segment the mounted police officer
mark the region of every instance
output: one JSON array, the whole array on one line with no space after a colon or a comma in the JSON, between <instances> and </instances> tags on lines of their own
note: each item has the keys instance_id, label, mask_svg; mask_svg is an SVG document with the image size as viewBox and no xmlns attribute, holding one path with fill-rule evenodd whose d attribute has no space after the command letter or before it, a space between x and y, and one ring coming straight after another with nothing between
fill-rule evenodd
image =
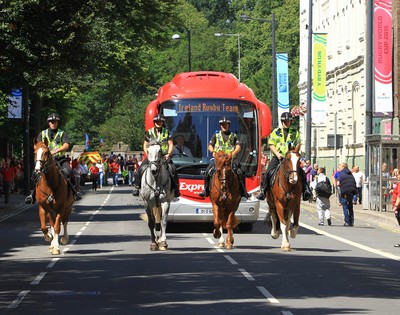
<instances>
[{"instance_id":1,"label":"mounted police officer","mask_svg":"<svg viewBox=\"0 0 400 315\"><path fill-rule=\"evenodd\" d=\"M294 148L301 143L300 134L298 130L291 127L291 123L293 119L292 115L288 112L283 112L281 118L282 128L277 128L273 130L270 136L268 143L273 156L263 177L261 188L260 187L261 193L256 197L260 200L264 200L265 198L266 191L269 185L269 175L272 170L276 169L280 162L286 155L290 148L290 147ZM310 188L308 186L305 173L303 169L299 167L298 172L303 184L303 200L309 200L311 196Z\"/></svg>"},{"instance_id":2,"label":"mounted police officer","mask_svg":"<svg viewBox=\"0 0 400 315\"><path fill-rule=\"evenodd\" d=\"M145 138L143 145L143 151L147 153L147 148L150 141L154 140L161 144L161 153L164 157L168 163L168 170L171 176L172 180L172 186L174 189L174 194L176 198L180 196L179 187L179 182L178 175L176 171L176 167L171 159L171 155L174 147L172 137L168 129L164 127L165 119L161 114L157 114L153 119L154 127L150 128L146 133ZM141 164L138 171L139 174L137 184L134 189L132 193L135 197L139 195L139 190L141 186L141 179L143 170L149 163L147 157Z\"/></svg>"},{"instance_id":3,"label":"mounted police officer","mask_svg":"<svg viewBox=\"0 0 400 315\"><path fill-rule=\"evenodd\" d=\"M47 139L49 149L53 156L55 160L61 168L61 172L65 177L67 181L69 187L73 193L76 201L82 199L82 196L80 192L76 191L74 183L70 182L75 180L74 176L72 176L72 170L70 165L68 161L65 156L65 152L69 149L70 143L69 139L66 133L60 129L58 127L60 120L60 116L56 113L51 113L47 118L49 128L43 130L39 133L37 137L37 141L44 141ZM30 195L25 198L25 203L30 204L35 203L35 188ZM37 173L33 172L32 176L33 180L36 174Z\"/></svg>"},{"instance_id":4,"label":"mounted police officer","mask_svg":"<svg viewBox=\"0 0 400 315\"><path fill-rule=\"evenodd\" d=\"M213 157L216 152L221 151L227 154L231 154L234 159L241 150L240 142L237 137L237 135L229 130L230 126L230 121L224 116L219 122L221 130L214 134L209 142L208 149L211 153ZM214 173L215 163L214 159L213 159L208 166L204 178L204 190L198 194L201 197L206 197L210 195L210 179ZM233 162L232 165L233 171L238 175L239 181L240 192L242 197L249 198L250 196L247 192L245 186L244 177L242 172L237 163Z\"/></svg>"}]
</instances>

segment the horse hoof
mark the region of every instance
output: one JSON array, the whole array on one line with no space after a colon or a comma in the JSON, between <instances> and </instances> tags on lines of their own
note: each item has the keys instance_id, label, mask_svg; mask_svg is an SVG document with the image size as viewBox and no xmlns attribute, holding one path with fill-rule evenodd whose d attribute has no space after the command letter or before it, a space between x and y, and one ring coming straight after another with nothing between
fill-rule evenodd
<instances>
[{"instance_id":1,"label":"horse hoof","mask_svg":"<svg viewBox=\"0 0 400 315\"><path fill-rule=\"evenodd\" d=\"M281 246L281 250L286 251L291 251L290 245L286 245L288 246Z\"/></svg>"},{"instance_id":2,"label":"horse hoof","mask_svg":"<svg viewBox=\"0 0 400 315\"><path fill-rule=\"evenodd\" d=\"M225 248L229 250L233 248L233 244L227 244Z\"/></svg>"},{"instance_id":3,"label":"horse hoof","mask_svg":"<svg viewBox=\"0 0 400 315\"><path fill-rule=\"evenodd\" d=\"M44 237L45 241L47 242L51 242L53 240L53 236L50 234L46 234Z\"/></svg>"},{"instance_id":4,"label":"horse hoof","mask_svg":"<svg viewBox=\"0 0 400 315\"><path fill-rule=\"evenodd\" d=\"M60 255L61 252L60 249L53 248L51 252L52 255Z\"/></svg>"},{"instance_id":5,"label":"horse hoof","mask_svg":"<svg viewBox=\"0 0 400 315\"><path fill-rule=\"evenodd\" d=\"M61 237L60 239L60 243L63 245L67 245L69 241L69 237Z\"/></svg>"},{"instance_id":6,"label":"horse hoof","mask_svg":"<svg viewBox=\"0 0 400 315\"><path fill-rule=\"evenodd\" d=\"M153 251L157 251L159 247L157 243L151 243L150 246L150 250Z\"/></svg>"},{"instance_id":7,"label":"horse hoof","mask_svg":"<svg viewBox=\"0 0 400 315\"><path fill-rule=\"evenodd\" d=\"M277 234L273 235L275 234L271 234L271 237L274 239L278 239L279 237L279 233Z\"/></svg>"},{"instance_id":8,"label":"horse hoof","mask_svg":"<svg viewBox=\"0 0 400 315\"><path fill-rule=\"evenodd\" d=\"M162 251L166 251L168 249L168 245L164 240L162 243L161 241L158 245L159 250Z\"/></svg>"},{"instance_id":9,"label":"horse hoof","mask_svg":"<svg viewBox=\"0 0 400 315\"><path fill-rule=\"evenodd\" d=\"M219 229L214 229L213 234L214 238L220 238L221 237L221 233Z\"/></svg>"},{"instance_id":10,"label":"horse hoof","mask_svg":"<svg viewBox=\"0 0 400 315\"><path fill-rule=\"evenodd\" d=\"M225 248L225 243L224 242L220 242L219 244L218 242L218 247L221 248Z\"/></svg>"}]
</instances>

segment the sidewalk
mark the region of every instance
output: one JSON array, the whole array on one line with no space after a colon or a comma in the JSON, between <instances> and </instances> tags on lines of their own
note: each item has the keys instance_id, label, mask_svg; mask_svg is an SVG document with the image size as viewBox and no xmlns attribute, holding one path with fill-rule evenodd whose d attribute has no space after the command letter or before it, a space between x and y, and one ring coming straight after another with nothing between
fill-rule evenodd
<instances>
[{"instance_id":1,"label":"sidewalk","mask_svg":"<svg viewBox=\"0 0 400 315\"><path fill-rule=\"evenodd\" d=\"M10 195L9 202L8 204L5 203L3 193L0 199L0 222L4 220L6 218L12 213L16 211L24 209L30 206L30 205L25 204L24 201L26 196L24 194L20 193L15 193Z\"/></svg>"},{"instance_id":2,"label":"sidewalk","mask_svg":"<svg viewBox=\"0 0 400 315\"><path fill-rule=\"evenodd\" d=\"M354 225L357 226L357 221L360 220L365 221L371 224L397 231L400 233L400 228L390 206L390 210L382 212L373 210L363 209L363 205L358 204L353 206L354 212L355 221ZM339 225L343 225L344 221L343 210L342 206L339 203L335 195L330 196L331 215L335 218L332 218L332 224ZM316 206L316 202L301 201L301 207L310 210L314 210L317 214ZM318 219L315 224L318 225ZM340 218L340 221L337 219Z\"/></svg>"}]
</instances>

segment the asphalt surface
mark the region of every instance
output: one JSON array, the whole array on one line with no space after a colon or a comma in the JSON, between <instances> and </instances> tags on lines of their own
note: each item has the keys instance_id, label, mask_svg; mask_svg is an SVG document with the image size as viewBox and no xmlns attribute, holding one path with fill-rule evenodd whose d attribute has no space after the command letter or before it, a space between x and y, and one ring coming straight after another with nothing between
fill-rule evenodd
<instances>
[{"instance_id":1,"label":"asphalt surface","mask_svg":"<svg viewBox=\"0 0 400 315\"><path fill-rule=\"evenodd\" d=\"M358 205L354 205L355 221L355 225L357 224L357 220L362 220L381 227L392 229L400 229L396 219L392 211L390 210L382 212L373 210L363 209L362 205L356 204ZM33 206L25 204L24 201L26 196L20 193L15 193L10 195L10 199L8 204L5 204L4 199L4 195L1 196L0 201L0 223L10 217ZM331 203L331 209L332 215L336 213L336 219L342 212L342 208L335 195L332 195L330 199ZM317 212L315 203L306 202L302 201L301 207ZM91 189L91 184L86 182L86 186L81 189L81 193L85 196L85 192Z\"/></svg>"}]
</instances>

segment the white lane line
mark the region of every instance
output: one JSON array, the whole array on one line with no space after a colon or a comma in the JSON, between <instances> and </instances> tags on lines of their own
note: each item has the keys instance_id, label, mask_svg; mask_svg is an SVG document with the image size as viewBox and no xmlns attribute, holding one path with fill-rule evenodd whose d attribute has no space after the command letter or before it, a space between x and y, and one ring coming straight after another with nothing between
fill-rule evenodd
<instances>
[{"instance_id":1,"label":"white lane line","mask_svg":"<svg viewBox=\"0 0 400 315\"><path fill-rule=\"evenodd\" d=\"M36 285L40 283L40 281L44 278L47 273L48 272L42 272L29 284L34 285Z\"/></svg>"},{"instance_id":2,"label":"white lane line","mask_svg":"<svg viewBox=\"0 0 400 315\"><path fill-rule=\"evenodd\" d=\"M242 275L250 281L255 281L255 279L244 269L238 269L242 274Z\"/></svg>"},{"instance_id":3,"label":"white lane line","mask_svg":"<svg viewBox=\"0 0 400 315\"><path fill-rule=\"evenodd\" d=\"M303 223L300 223L300 226L313 231L319 234L332 238L336 240L347 244L358 248L374 254L388 258L393 260L400 261L400 256L397 256L393 254L387 253L381 251L352 241L326 232Z\"/></svg>"},{"instance_id":4,"label":"white lane line","mask_svg":"<svg viewBox=\"0 0 400 315\"><path fill-rule=\"evenodd\" d=\"M224 255L225 258L233 265L238 265L238 263L232 258L228 255Z\"/></svg>"},{"instance_id":5,"label":"white lane line","mask_svg":"<svg viewBox=\"0 0 400 315\"><path fill-rule=\"evenodd\" d=\"M84 226L79 230L81 231L83 231L88 227Z\"/></svg>"},{"instance_id":6,"label":"white lane line","mask_svg":"<svg viewBox=\"0 0 400 315\"><path fill-rule=\"evenodd\" d=\"M257 289L267 298L269 302L274 304L281 303L266 289L264 288L266 287L261 286L257 286Z\"/></svg>"},{"instance_id":7,"label":"white lane line","mask_svg":"<svg viewBox=\"0 0 400 315\"><path fill-rule=\"evenodd\" d=\"M217 251L222 253L225 252L223 249L218 246L214 246L214 247Z\"/></svg>"},{"instance_id":8,"label":"white lane line","mask_svg":"<svg viewBox=\"0 0 400 315\"><path fill-rule=\"evenodd\" d=\"M284 315L293 315L293 313L289 311L282 311L280 312Z\"/></svg>"},{"instance_id":9,"label":"white lane line","mask_svg":"<svg viewBox=\"0 0 400 315\"><path fill-rule=\"evenodd\" d=\"M52 268L59 259L60 261L60 258L53 258L49 264L48 264L46 268Z\"/></svg>"},{"instance_id":10,"label":"white lane line","mask_svg":"<svg viewBox=\"0 0 400 315\"><path fill-rule=\"evenodd\" d=\"M20 303L21 303L24 298L30 291L31 290L23 290L18 294L16 299L7 306L8 309L15 308L17 308Z\"/></svg>"},{"instance_id":11,"label":"white lane line","mask_svg":"<svg viewBox=\"0 0 400 315\"><path fill-rule=\"evenodd\" d=\"M207 241L211 244L214 245L215 243L214 242L210 237L206 237Z\"/></svg>"}]
</instances>

